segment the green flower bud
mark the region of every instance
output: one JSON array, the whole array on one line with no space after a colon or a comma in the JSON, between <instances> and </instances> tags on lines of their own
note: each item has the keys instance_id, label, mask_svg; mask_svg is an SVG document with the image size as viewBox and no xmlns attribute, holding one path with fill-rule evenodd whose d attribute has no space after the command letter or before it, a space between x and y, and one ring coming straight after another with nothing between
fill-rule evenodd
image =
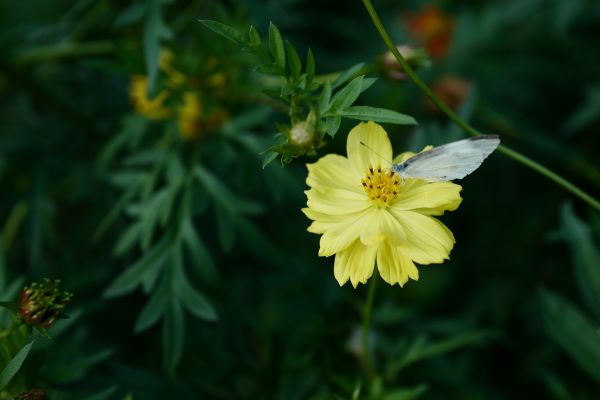
<instances>
[{"instance_id":1,"label":"green flower bud","mask_svg":"<svg viewBox=\"0 0 600 400\"><path fill-rule=\"evenodd\" d=\"M314 143L315 138L315 134L314 125L309 124L307 121L302 121L293 125L289 132L289 139L290 143L300 148L307 149L312 147Z\"/></svg>"},{"instance_id":2,"label":"green flower bud","mask_svg":"<svg viewBox=\"0 0 600 400\"><path fill-rule=\"evenodd\" d=\"M29 286L24 288L20 295L19 304L19 314L22 321L27 325L36 326L43 328L47 328L55 321L63 316L63 311L65 307L70 301L73 295L69 292L57 290L61 280L51 280L44 278L38 283L33 283Z\"/></svg>"}]
</instances>

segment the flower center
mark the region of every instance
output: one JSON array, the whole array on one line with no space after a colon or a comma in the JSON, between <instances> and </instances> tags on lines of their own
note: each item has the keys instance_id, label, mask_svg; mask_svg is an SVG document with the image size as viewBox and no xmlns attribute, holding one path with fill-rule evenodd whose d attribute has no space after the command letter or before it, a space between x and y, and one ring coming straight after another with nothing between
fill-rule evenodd
<instances>
[{"instance_id":1,"label":"flower center","mask_svg":"<svg viewBox=\"0 0 600 400\"><path fill-rule=\"evenodd\" d=\"M393 199L394 199L400 194L400 182L401 180L398 174L391 170L382 169L381 167L375 168L370 167L366 173L366 177L361 181L363 188L371 201L381 207L387 207Z\"/></svg>"}]
</instances>

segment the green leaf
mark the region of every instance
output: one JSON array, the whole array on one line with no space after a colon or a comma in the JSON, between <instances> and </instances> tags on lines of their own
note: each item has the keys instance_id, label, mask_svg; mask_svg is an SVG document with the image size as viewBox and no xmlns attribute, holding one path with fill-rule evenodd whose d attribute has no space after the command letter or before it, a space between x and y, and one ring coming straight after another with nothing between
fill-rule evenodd
<instances>
[{"instance_id":1,"label":"green leaf","mask_svg":"<svg viewBox=\"0 0 600 400\"><path fill-rule=\"evenodd\" d=\"M383 396L382 400L412 400L420 398L428 389L427 385L422 384L413 388L407 389L400 389L392 390Z\"/></svg>"},{"instance_id":2,"label":"green leaf","mask_svg":"<svg viewBox=\"0 0 600 400\"><path fill-rule=\"evenodd\" d=\"M137 334L142 332L154 325L163 315L169 300L169 294L170 284L169 280L164 277L160 285L152 294L152 295L140 313L135 323L134 332Z\"/></svg>"},{"instance_id":3,"label":"green leaf","mask_svg":"<svg viewBox=\"0 0 600 400\"><path fill-rule=\"evenodd\" d=\"M249 199L239 197L233 193L220 181L218 177L208 170L198 165L194 169L194 175L203 185L218 206L225 209L232 214L242 213L247 214L258 214L263 212L263 206L260 204Z\"/></svg>"},{"instance_id":4,"label":"green leaf","mask_svg":"<svg viewBox=\"0 0 600 400\"><path fill-rule=\"evenodd\" d=\"M244 36L244 35L232 27L216 21L210 20L199 20L199 22L209 29L227 39L239 45L244 45L249 44Z\"/></svg>"},{"instance_id":5,"label":"green leaf","mask_svg":"<svg viewBox=\"0 0 600 400\"><path fill-rule=\"evenodd\" d=\"M365 63L359 63L342 72L334 81L331 86L332 86L332 90L340 86L346 82L359 72L363 67Z\"/></svg>"},{"instance_id":6,"label":"green leaf","mask_svg":"<svg viewBox=\"0 0 600 400\"><path fill-rule=\"evenodd\" d=\"M489 339L494 335L489 331L476 331L457 334L457 336L435 342L430 342L423 336L417 338L412 344L401 359L390 368L394 373L410 365L422 360L441 355L459 348L480 343Z\"/></svg>"},{"instance_id":7,"label":"green leaf","mask_svg":"<svg viewBox=\"0 0 600 400\"><path fill-rule=\"evenodd\" d=\"M289 41L286 42L287 50L287 57L289 69L294 82L299 79L302 67L301 61L296 49L294 47Z\"/></svg>"},{"instance_id":8,"label":"green leaf","mask_svg":"<svg viewBox=\"0 0 600 400\"><path fill-rule=\"evenodd\" d=\"M225 252L229 252L233 247L235 240L234 220L231 213L226 212L224 208L217 206L215 210L216 217L217 223L217 234L222 247Z\"/></svg>"},{"instance_id":9,"label":"green leaf","mask_svg":"<svg viewBox=\"0 0 600 400\"><path fill-rule=\"evenodd\" d=\"M326 118L326 130L328 134L332 137L334 137L338 130L340 126L341 122L341 117L339 116L335 116L331 117Z\"/></svg>"},{"instance_id":10,"label":"green leaf","mask_svg":"<svg viewBox=\"0 0 600 400\"><path fill-rule=\"evenodd\" d=\"M274 161L276 158L280 154L274 151L269 151L263 160L262 167L264 170L268 164L269 165L272 161Z\"/></svg>"},{"instance_id":11,"label":"green leaf","mask_svg":"<svg viewBox=\"0 0 600 400\"><path fill-rule=\"evenodd\" d=\"M186 277L182 275L182 280L180 290L176 293L183 304L191 314L202 320L213 321L217 320L217 314L214 308L206 298L189 284Z\"/></svg>"},{"instance_id":12,"label":"green leaf","mask_svg":"<svg viewBox=\"0 0 600 400\"><path fill-rule=\"evenodd\" d=\"M261 46L262 45L262 41L260 35L255 28L251 25L249 29L248 38L248 45L252 48L257 48Z\"/></svg>"},{"instance_id":13,"label":"green leaf","mask_svg":"<svg viewBox=\"0 0 600 400\"><path fill-rule=\"evenodd\" d=\"M318 110L321 115L325 113L325 112L329 107L330 102L332 93L332 88L330 83L329 81L324 84L324 85L318 100Z\"/></svg>"},{"instance_id":14,"label":"green leaf","mask_svg":"<svg viewBox=\"0 0 600 400\"><path fill-rule=\"evenodd\" d=\"M201 277L203 279L209 282L213 282L216 281L217 271L212 255L202 239L197 233L191 220L188 218L183 223L181 232L184 245L186 246L192 258L191 264Z\"/></svg>"},{"instance_id":15,"label":"green leaf","mask_svg":"<svg viewBox=\"0 0 600 400\"><path fill-rule=\"evenodd\" d=\"M123 231L116 244L112 253L116 256L121 256L130 250L134 245L136 241L141 235L141 225L138 221L134 223L130 224L128 228Z\"/></svg>"},{"instance_id":16,"label":"green leaf","mask_svg":"<svg viewBox=\"0 0 600 400\"><path fill-rule=\"evenodd\" d=\"M167 235L160 241L138 261L129 267L116 278L112 282L104 292L103 295L104 298L111 298L121 296L134 290L142 281L146 274L152 273L154 269L159 268L165 260L167 252L171 245L171 238Z\"/></svg>"},{"instance_id":17,"label":"green leaf","mask_svg":"<svg viewBox=\"0 0 600 400\"><path fill-rule=\"evenodd\" d=\"M306 85L308 86L313 82L315 71L315 63L313 54L311 49L309 48L307 53L306 62Z\"/></svg>"},{"instance_id":18,"label":"green leaf","mask_svg":"<svg viewBox=\"0 0 600 400\"><path fill-rule=\"evenodd\" d=\"M163 20L161 7L162 1L158 0L154 0L150 5L144 26L143 39L145 59L148 79L148 91L153 98L154 86L158 73L160 50L160 43L162 39L168 39L172 37L172 33L165 24Z\"/></svg>"},{"instance_id":19,"label":"green leaf","mask_svg":"<svg viewBox=\"0 0 600 400\"><path fill-rule=\"evenodd\" d=\"M364 76L359 76L353 80L335 94L332 99L329 108L324 112L327 114L337 114L352 105L356 100L360 94L362 90L362 85Z\"/></svg>"},{"instance_id":20,"label":"green leaf","mask_svg":"<svg viewBox=\"0 0 600 400\"><path fill-rule=\"evenodd\" d=\"M377 78L371 78L365 77L362 82L360 93L364 92L370 88L377 80Z\"/></svg>"},{"instance_id":21,"label":"green leaf","mask_svg":"<svg viewBox=\"0 0 600 400\"><path fill-rule=\"evenodd\" d=\"M184 340L185 322L182 307L177 297L172 297L165 315L163 323L162 336L163 359L165 371L173 377L175 369L181 358L183 352Z\"/></svg>"},{"instance_id":22,"label":"green leaf","mask_svg":"<svg viewBox=\"0 0 600 400\"><path fill-rule=\"evenodd\" d=\"M600 321L600 253L596 247L590 231L587 225L577 217L570 204L565 204L561 210L561 224L563 232L563 236L569 245L574 266L578 286L584 301L590 310Z\"/></svg>"},{"instance_id":23,"label":"green leaf","mask_svg":"<svg viewBox=\"0 0 600 400\"><path fill-rule=\"evenodd\" d=\"M0 373L0 390L4 389L19 370L27 357L33 345L34 341L32 341L27 344L21 348L21 350L17 353Z\"/></svg>"},{"instance_id":24,"label":"green leaf","mask_svg":"<svg viewBox=\"0 0 600 400\"><path fill-rule=\"evenodd\" d=\"M417 123L413 117L390 110L386 109L366 106L353 106L339 112L342 117L366 121L374 121L382 123L388 123L406 125L415 125Z\"/></svg>"},{"instance_id":25,"label":"green leaf","mask_svg":"<svg viewBox=\"0 0 600 400\"><path fill-rule=\"evenodd\" d=\"M118 389L118 385L113 385L103 390L92 395L86 396L86 400L106 400L114 397L110 397L113 396Z\"/></svg>"},{"instance_id":26,"label":"green leaf","mask_svg":"<svg viewBox=\"0 0 600 400\"><path fill-rule=\"evenodd\" d=\"M286 59L284 42L282 37L277 27L271 22L269 28L269 50L276 66L277 66L282 74L285 70L285 65Z\"/></svg>"},{"instance_id":27,"label":"green leaf","mask_svg":"<svg viewBox=\"0 0 600 400\"><path fill-rule=\"evenodd\" d=\"M180 252L173 257L173 286L175 293L190 313L203 320L214 321L217 319L217 313L213 307L204 296L191 286L183 268L183 264Z\"/></svg>"},{"instance_id":28,"label":"green leaf","mask_svg":"<svg viewBox=\"0 0 600 400\"><path fill-rule=\"evenodd\" d=\"M597 330L599 324L594 324L587 318L573 305L559 296L549 291L541 289L540 294L540 299L543 319L547 334L565 351L567 352L579 367L600 384L600 336Z\"/></svg>"},{"instance_id":29,"label":"green leaf","mask_svg":"<svg viewBox=\"0 0 600 400\"><path fill-rule=\"evenodd\" d=\"M142 248L146 250L149 246L157 223L161 222L163 226L165 225L171 212L172 206L177 193L177 187L166 187L161 189L142 206L142 215L140 220L141 226L141 232Z\"/></svg>"}]
</instances>

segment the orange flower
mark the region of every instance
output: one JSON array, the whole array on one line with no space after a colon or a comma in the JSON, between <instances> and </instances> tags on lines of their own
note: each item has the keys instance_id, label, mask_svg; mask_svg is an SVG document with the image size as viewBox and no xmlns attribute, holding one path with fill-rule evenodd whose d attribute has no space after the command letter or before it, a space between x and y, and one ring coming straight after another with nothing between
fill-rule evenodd
<instances>
[{"instance_id":1,"label":"orange flower","mask_svg":"<svg viewBox=\"0 0 600 400\"><path fill-rule=\"evenodd\" d=\"M432 5L425 5L420 13L410 13L407 17L408 30L427 50L432 57L439 58L445 57L449 49L450 44L454 28L454 22L452 18L444 13L438 8Z\"/></svg>"}]
</instances>

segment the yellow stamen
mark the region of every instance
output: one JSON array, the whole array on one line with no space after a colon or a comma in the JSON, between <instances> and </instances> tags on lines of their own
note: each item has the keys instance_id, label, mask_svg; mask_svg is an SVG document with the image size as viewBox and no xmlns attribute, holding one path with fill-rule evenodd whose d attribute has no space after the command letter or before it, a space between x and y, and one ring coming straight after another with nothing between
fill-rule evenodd
<instances>
[{"instance_id":1,"label":"yellow stamen","mask_svg":"<svg viewBox=\"0 0 600 400\"><path fill-rule=\"evenodd\" d=\"M377 205L381 207L385 207L389 206L390 202L398 196L400 192L400 180L395 171L383 169L380 167L374 168L370 167L366 172L366 177L361 182L362 186L369 198L371 200Z\"/></svg>"}]
</instances>

